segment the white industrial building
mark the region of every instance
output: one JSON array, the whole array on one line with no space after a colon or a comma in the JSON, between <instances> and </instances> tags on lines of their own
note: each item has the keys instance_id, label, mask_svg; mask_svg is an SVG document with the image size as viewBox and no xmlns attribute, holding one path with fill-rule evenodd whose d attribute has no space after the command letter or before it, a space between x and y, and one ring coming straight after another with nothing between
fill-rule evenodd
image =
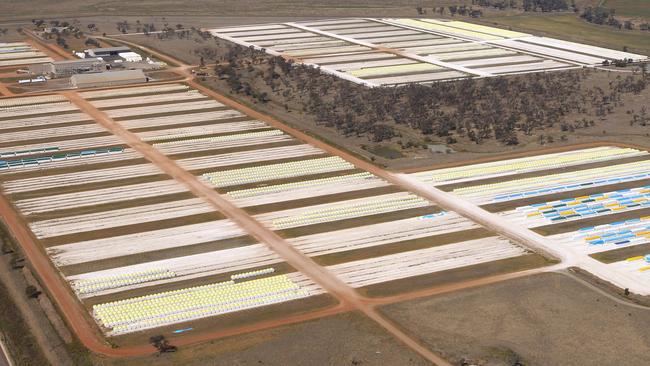
<instances>
[{"instance_id":1,"label":"white industrial building","mask_svg":"<svg viewBox=\"0 0 650 366\"><path fill-rule=\"evenodd\" d=\"M123 52L118 54L118 56L125 60L123 61L130 62L140 62L143 60L141 55L137 53L131 51L129 52Z\"/></svg>"}]
</instances>

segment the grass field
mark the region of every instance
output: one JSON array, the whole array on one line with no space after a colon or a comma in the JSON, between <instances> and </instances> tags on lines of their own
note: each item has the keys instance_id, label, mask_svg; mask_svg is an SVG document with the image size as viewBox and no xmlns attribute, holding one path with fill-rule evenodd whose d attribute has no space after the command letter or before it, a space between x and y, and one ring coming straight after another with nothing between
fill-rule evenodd
<instances>
[{"instance_id":1,"label":"grass field","mask_svg":"<svg viewBox=\"0 0 650 366\"><path fill-rule=\"evenodd\" d=\"M481 21L487 24L505 27L510 27L514 30L526 32L532 32L536 35L554 37L571 41L584 43L618 50L622 50L623 46L627 46L629 51L650 55L650 37L647 32L616 30L612 27L596 25L585 22L573 14L564 14L539 16L539 14L522 14L504 17L493 17L485 18ZM640 3L641 1L628 0L628 2ZM646 6L646 11L650 10L650 6Z\"/></svg>"},{"instance_id":2,"label":"grass field","mask_svg":"<svg viewBox=\"0 0 650 366\"><path fill-rule=\"evenodd\" d=\"M107 366L140 366L153 364L167 366L183 364L189 366L209 365L220 366L249 365L349 365L378 366L389 365L412 366L430 365L415 353L402 345L383 330L358 313L347 313L303 323L207 342L190 347L181 347L177 353L164 355L153 355L139 358L109 359L99 356L95 357L93 364Z\"/></svg>"},{"instance_id":3,"label":"grass field","mask_svg":"<svg viewBox=\"0 0 650 366\"><path fill-rule=\"evenodd\" d=\"M461 358L470 359L470 364L489 365L513 365L517 360L526 365L636 365L645 364L647 360L648 343L647 310L629 307L599 293L561 274L543 274L458 292L388 306L382 309L391 318L408 331L421 335L423 341L435 350L439 351L452 362L458 362Z\"/></svg>"},{"instance_id":4,"label":"grass field","mask_svg":"<svg viewBox=\"0 0 650 366\"><path fill-rule=\"evenodd\" d=\"M172 16L197 15L232 16L236 17L249 16L287 16L298 17L302 16L321 17L325 16L334 17L380 15L386 16L405 15L413 16L417 14L415 8L424 5L420 0L357 0L353 1L335 0L326 2L310 0L293 1L275 0L197 0L192 2L192 6L184 6L173 0L148 0L136 2L91 0L84 2L73 0L65 0L55 3L43 0L30 1L28 13L26 7L14 2L0 2L0 20L30 20L36 17L45 17L49 19L59 17L74 17L104 15L165 15ZM435 0L435 5L462 4L471 4L470 0ZM434 5L431 2L426 4L427 8Z\"/></svg>"},{"instance_id":5,"label":"grass field","mask_svg":"<svg viewBox=\"0 0 650 366\"><path fill-rule=\"evenodd\" d=\"M628 17L650 19L650 0L604 0L604 6L615 9L617 15Z\"/></svg>"},{"instance_id":6,"label":"grass field","mask_svg":"<svg viewBox=\"0 0 650 366\"><path fill-rule=\"evenodd\" d=\"M33 337L30 333L24 330L28 328L15 304L11 301L11 297L4 285L0 284L0 332L4 333L4 338L10 340L8 345L11 352L10 356L16 365L47 364L47 361L39 349L38 345Z\"/></svg>"}]
</instances>

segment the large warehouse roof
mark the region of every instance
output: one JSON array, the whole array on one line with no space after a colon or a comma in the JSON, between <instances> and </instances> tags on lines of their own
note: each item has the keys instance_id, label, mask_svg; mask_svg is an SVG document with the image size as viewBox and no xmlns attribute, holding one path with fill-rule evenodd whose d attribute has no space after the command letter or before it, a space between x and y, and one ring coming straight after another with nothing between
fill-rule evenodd
<instances>
[{"instance_id":1,"label":"large warehouse roof","mask_svg":"<svg viewBox=\"0 0 650 366\"><path fill-rule=\"evenodd\" d=\"M127 70L123 71L116 71L99 73L81 74L73 75L71 78L71 83L75 86L79 87L111 85L140 82L146 82L147 79L142 70Z\"/></svg>"}]
</instances>

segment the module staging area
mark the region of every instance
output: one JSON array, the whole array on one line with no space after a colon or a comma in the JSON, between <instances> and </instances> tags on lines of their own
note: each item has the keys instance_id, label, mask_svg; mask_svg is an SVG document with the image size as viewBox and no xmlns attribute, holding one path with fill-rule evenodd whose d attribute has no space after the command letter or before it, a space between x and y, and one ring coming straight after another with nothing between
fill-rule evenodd
<instances>
[{"instance_id":1,"label":"module staging area","mask_svg":"<svg viewBox=\"0 0 650 366\"><path fill-rule=\"evenodd\" d=\"M273 306L279 317L314 310L312 301L329 295L317 280L296 269L270 245L249 235L236 221L145 156L92 118L99 113L172 161L206 187L227 200L353 290L409 292L450 276L456 282L460 273L502 273L540 256L453 211L447 210L324 149L311 145L264 121L257 120L181 83L78 92L88 106L64 95L0 99L0 108L10 113L0 115L0 129L7 138L0 141L0 186L60 275L105 335L119 343L140 332L165 332L192 327L213 330L224 316L244 315L249 322ZM514 225L533 229L547 236L548 242L579 256L575 264L614 283L644 294L650 284L636 278L648 272L640 259L621 258L611 264L601 263L589 255L648 244L648 152L633 148L602 146L415 173L410 176L490 210ZM572 227L552 229L561 222ZM607 168L616 174L604 178Z\"/></svg>"},{"instance_id":2,"label":"module staging area","mask_svg":"<svg viewBox=\"0 0 650 366\"><path fill-rule=\"evenodd\" d=\"M281 55L306 64L317 65L324 71L367 86L380 86L410 83L424 83L469 77L486 77L511 74L559 70L602 65L603 61L624 60L640 61L647 60L647 56L618 51L464 22L432 19L395 19L348 18L220 28L210 30L213 35L247 47L263 48L270 54Z\"/></svg>"},{"instance_id":3,"label":"module staging area","mask_svg":"<svg viewBox=\"0 0 650 366\"><path fill-rule=\"evenodd\" d=\"M460 199L467 200L505 218L513 224L532 229L545 237L547 245L567 253L575 262L571 264L582 268L621 288L629 288L632 292L643 295L650 294L650 282L646 263L650 257L636 256L628 258L629 250L645 255L650 253L650 179L648 172L650 156L647 151L628 147L602 146L522 158L414 173L414 177L427 184L433 185L454 194ZM605 262L598 258L608 258Z\"/></svg>"},{"instance_id":4,"label":"module staging area","mask_svg":"<svg viewBox=\"0 0 650 366\"><path fill-rule=\"evenodd\" d=\"M7 67L14 67L24 65L43 63L55 61L54 60L41 51L35 48L31 45L27 43L21 42L4 43L0 41L0 68Z\"/></svg>"},{"instance_id":5,"label":"module staging area","mask_svg":"<svg viewBox=\"0 0 650 366\"><path fill-rule=\"evenodd\" d=\"M255 309L291 302L293 308L328 293L313 279L296 270L270 247L252 237L230 217L163 170L91 117L99 113L193 175L199 182L236 205L262 225L281 236L292 247L310 258L352 288L389 284L400 279L431 276L451 270L501 261L513 261L537 255L452 212L447 212L428 201L315 146L307 144L281 130L227 106L181 83L75 92L85 103L60 95L0 99L0 108L7 112L0 117L0 186L58 271L106 335L117 337L156 328L195 326L210 324L208 320L247 309L255 320Z\"/></svg>"}]
</instances>

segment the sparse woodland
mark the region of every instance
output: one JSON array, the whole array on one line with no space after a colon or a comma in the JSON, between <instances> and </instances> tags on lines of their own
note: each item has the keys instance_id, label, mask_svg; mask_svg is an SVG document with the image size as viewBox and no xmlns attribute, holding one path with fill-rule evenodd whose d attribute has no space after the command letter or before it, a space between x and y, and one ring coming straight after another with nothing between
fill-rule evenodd
<instances>
[{"instance_id":1,"label":"sparse woodland","mask_svg":"<svg viewBox=\"0 0 650 366\"><path fill-rule=\"evenodd\" d=\"M405 127L421 132L425 136L436 136L451 145L461 139L479 144L493 139L505 145L517 145L521 136L542 135L549 128L561 129L564 138L576 130L594 127L616 108L624 105L623 96L630 94L639 94L646 89L649 79L646 72L620 74L605 87L590 86L589 78L599 71L581 70L530 74L482 79L468 79L424 85L415 84L388 88L367 88L324 73L316 68L295 64L280 57L269 56L263 52L234 45L222 54L215 69L216 74L226 81L231 92L246 95L262 103L273 102L291 109L299 109L313 117L315 123L333 128L346 136L367 136L370 141L379 142L399 135L398 129ZM630 111L633 125L644 126L650 124L646 111L639 112Z\"/></svg>"}]
</instances>

